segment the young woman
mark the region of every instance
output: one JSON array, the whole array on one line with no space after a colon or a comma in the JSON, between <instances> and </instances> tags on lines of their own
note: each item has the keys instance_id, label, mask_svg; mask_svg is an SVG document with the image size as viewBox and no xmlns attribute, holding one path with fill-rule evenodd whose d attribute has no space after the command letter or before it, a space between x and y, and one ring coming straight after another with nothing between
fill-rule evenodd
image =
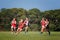
<instances>
[{"instance_id":1,"label":"young woman","mask_svg":"<svg viewBox=\"0 0 60 40\"><path fill-rule=\"evenodd\" d=\"M25 34L28 30L28 27L29 21L27 17L25 20Z\"/></svg>"},{"instance_id":2,"label":"young woman","mask_svg":"<svg viewBox=\"0 0 60 40\"><path fill-rule=\"evenodd\" d=\"M49 34L50 36L49 24L49 22L47 18L45 22L46 23L45 26L46 26L46 30Z\"/></svg>"},{"instance_id":3,"label":"young woman","mask_svg":"<svg viewBox=\"0 0 60 40\"><path fill-rule=\"evenodd\" d=\"M14 31L16 31L16 19L14 17L11 23L11 29L12 33Z\"/></svg>"},{"instance_id":4,"label":"young woman","mask_svg":"<svg viewBox=\"0 0 60 40\"><path fill-rule=\"evenodd\" d=\"M17 30L17 34L22 31L22 30L24 26L25 22L24 23L22 18L19 22L18 29Z\"/></svg>"},{"instance_id":5,"label":"young woman","mask_svg":"<svg viewBox=\"0 0 60 40\"><path fill-rule=\"evenodd\" d=\"M45 26L45 21L43 17L41 21L42 22L40 22L42 27L41 28L41 33L43 33L46 27Z\"/></svg>"}]
</instances>

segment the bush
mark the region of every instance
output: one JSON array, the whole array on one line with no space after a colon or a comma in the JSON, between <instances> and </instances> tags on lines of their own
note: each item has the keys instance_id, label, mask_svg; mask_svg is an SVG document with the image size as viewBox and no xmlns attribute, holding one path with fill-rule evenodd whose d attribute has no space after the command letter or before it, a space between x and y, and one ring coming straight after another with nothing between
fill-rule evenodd
<instances>
[{"instance_id":1,"label":"bush","mask_svg":"<svg viewBox=\"0 0 60 40\"><path fill-rule=\"evenodd\" d=\"M56 25L51 23L49 26L51 31L54 31L56 27Z\"/></svg>"},{"instance_id":2,"label":"bush","mask_svg":"<svg viewBox=\"0 0 60 40\"><path fill-rule=\"evenodd\" d=\"M5 30L3 31L10 31L11 27L10 28L10 24L5 24L3 29Z\"/></svg>"},{"instance_id":3,"label":"bush","mask_svg":"<svg viewBox=\"0 0 60 40\"><path fill-rule=\"evenodd\" d=\"M33 31L37 31L39 26L37 25L39 24L31 24L30 26L32 30Z\"/></svg>"},{"instance_id":4,"label":"bush","mask_svg":"<svg viewBox=\"0 0 60 40\"><path fill-rule=\"evenodd\" d=\"M60 25L57 25L55 29L55 31L60 31Z\"/></svg>"}]
</instances>

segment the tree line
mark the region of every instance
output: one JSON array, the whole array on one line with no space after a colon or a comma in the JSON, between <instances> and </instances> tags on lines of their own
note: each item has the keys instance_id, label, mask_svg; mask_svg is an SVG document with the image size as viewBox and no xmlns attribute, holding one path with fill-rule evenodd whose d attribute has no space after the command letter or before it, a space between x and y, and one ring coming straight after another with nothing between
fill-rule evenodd
<instances>
[{"instance_id":1,"label":"tree line","mask_svg":"<svg viewBox=\"0 0 60 40\"><path fill-rule=\"evenodd\" d=\"M10 30L10 25L13 18L15 17L17 21L17 26L18 24L18 22L21 18L24 19L27 17L28 17L30 21L29 20L30 25L28 26L30 26L29 30L36 31L40 31L41 27L41 26L40 22L43 16L46 18L48 18L50 23L49 26L51 31L60 31L60 9L51 10L43 11L40 10L36 8L31 9L27 10L23 8L11 8L9 9L5 8L1 8L0 11L0 30Z\"/></svg>"}]
</instances>

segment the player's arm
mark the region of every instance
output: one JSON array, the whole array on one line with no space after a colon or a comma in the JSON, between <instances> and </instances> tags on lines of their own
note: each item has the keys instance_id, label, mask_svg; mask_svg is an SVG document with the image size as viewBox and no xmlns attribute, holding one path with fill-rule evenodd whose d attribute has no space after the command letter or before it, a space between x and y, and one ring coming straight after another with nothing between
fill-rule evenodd
<instances>
[{"instance_id":1,"label":"player's arm","mask_svg":"<svg viewBox=\"0 0 60 40\"><path fill-rule=\"evenodd\" d=\"M17 23L15 20L15 25Z\"/></svg>"},{"instance_id":2,"label":"player's arm","mask_svg":"<svg viewBox=\"0 0 60 40\"><path fill-rule=\"evenodd\" d=\"M40 24L42 24L42 20L41 19Z\"/></svg>"}]
</instances>

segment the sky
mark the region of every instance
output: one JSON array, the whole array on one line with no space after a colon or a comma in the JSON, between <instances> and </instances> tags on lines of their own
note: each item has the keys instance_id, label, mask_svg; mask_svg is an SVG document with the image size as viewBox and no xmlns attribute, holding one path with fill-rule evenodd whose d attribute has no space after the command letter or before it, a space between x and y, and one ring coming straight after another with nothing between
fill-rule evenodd
<instances>
[{"instance_id":1,"label":"sky","mask_svg":"<svg viewBox=\"0 0 60 40\"><path fill-rule=\"evenodd\" d=\"M23 8L27 10L34 8L38 8L39 10L44 11L49 10L60 9L60 0L0 0L0 9L3 8Z\"/></svg>"}]
</instances>

